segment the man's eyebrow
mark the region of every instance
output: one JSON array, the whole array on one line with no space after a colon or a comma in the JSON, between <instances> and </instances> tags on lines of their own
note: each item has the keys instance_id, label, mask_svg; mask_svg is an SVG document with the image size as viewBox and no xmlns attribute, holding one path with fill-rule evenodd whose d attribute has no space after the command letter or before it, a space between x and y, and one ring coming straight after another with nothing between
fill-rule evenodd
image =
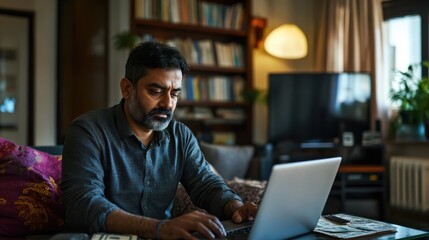
<instances>
[{"instance_id":1,"label":"man's eyebrow","mask_svg":"<svg viewBox=\"0 0 429 240\"><path fill-rule=\"evenodd\" d=\"M151 83L147 86L150 87L152 87L159 88L164 90L168 88L167 87L158 83ZM180 87L178 88L174 88L173 91L180 91L183 89Z\"/></svg>"}]
</instances>

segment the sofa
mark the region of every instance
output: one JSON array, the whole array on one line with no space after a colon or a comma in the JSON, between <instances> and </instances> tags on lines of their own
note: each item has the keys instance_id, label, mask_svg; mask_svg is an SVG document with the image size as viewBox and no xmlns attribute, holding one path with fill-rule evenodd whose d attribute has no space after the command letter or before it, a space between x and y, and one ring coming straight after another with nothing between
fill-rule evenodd
<instances>
[{"instance_id":1,"label":"sofa","mask_svg":"<svg viewBox=\"0 0 429 240\"><path fill-rule=\"evenodd\" d=\"M26 239L29 235L33 239L44 239L33 236L51 236L63 232L64 218L64 213L62 205L60 184L61 180L61 164L62 158L60 152L54 153L48 153L46 148L23 146L0 137L0 239ZM261 161L250 146L223 146L201 143L201 148L206 158L212 166L214 171L223 177L228 185L241 196L244 200L259 203L265 189L266 181L257 180L258 172L257 168ZM192 203L184 188L179 184L172 213L173 217L198 209Z\"/></svg>"}]
</instances>

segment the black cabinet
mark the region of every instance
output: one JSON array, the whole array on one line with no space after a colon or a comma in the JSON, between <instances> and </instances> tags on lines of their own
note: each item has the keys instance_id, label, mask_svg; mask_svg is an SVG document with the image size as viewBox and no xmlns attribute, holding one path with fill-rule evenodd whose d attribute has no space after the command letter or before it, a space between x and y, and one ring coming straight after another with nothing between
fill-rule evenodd
<instances>
[{"instance_id":1,"label":"black cabinet","mask_svg":"<svg viewBox=\"0 0 429 240\"><path fill-rule=\"evenodd\" d=\"M342 157L342 162L325 208L324 213L336 213L340 212L359 215L377 219L383 219L385 214L385 209L387 194L386 190L385 161L385 147L381 144L364 146L360 145L346 146L331 144L322 144L318 143L310 144L296 144L288 142L273 145L273 149L272 156L274 164L309 160L332 157Z\"/></svg>"},{"instance_id":2,"label":"black cabinet","mask_svg":"<svg viewBox=\"0 0 429 240\"><path fill-rule=\"evenodd\" d=\"M336 179L332 188L326 209L333 209L326 211L341 212L363 216L376 219L384 219L387 194L386 191L386 183L385 170L384 166L368 165L342 165L339 170Z\"/></svg>"},{"instance_id":3,"label":"black cabinet","mask_svg":"<svg viewBox=\"0 0 429 240\"><path fill-rule=\"evenodd\" d=\"M385 153L384 145L381 144L364 146L360 145L348 146L344 146L335 144L327 143L324 144L316 143L297 144L288 142L284 142L273 145L273 164L288 162L292 162L308 160L331 157L342 157L342 165L384 165Z\"/></svg>"}]
</instances>

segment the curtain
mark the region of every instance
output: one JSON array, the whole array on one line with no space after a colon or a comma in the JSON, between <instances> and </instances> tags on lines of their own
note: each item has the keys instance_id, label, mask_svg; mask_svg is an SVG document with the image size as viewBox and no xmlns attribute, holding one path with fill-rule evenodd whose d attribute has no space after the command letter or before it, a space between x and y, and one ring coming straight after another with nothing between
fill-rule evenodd
<instances>
[{"instance_id":1,"label":"curtain","mask_svg":"<svg viewBox=\"0 0 429 240\"><path fill-rule=\"evenodd\" d=\"M374 129L376 119L381 120L383 128L382 132L387 132L387 104L388 92L383 75L383 60L382 27L383 20L382 13L382 0L320 0L320 19L318 28L316 50L316 70L324 72L369 72L372 78L371 121L371 128Z\"/></svg>"}]
</instances>

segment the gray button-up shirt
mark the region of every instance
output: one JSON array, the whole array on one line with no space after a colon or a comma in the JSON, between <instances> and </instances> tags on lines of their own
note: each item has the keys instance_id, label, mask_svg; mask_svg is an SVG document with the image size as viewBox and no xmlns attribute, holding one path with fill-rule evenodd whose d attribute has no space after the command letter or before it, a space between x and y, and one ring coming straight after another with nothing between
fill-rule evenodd
<instances>
[{"instance_id":1,"label":"gray button-up shirt","mask_svg":"<svg viewBox=\"0 0 429 240\"><path fill-rule=\"evenodd\" d=\"M116 208L135 214L160 219L171 217L171 210L179 181L184 185L195 205L205 209L223 219L223 209L225 204L232 199L241 200L224 182L221 178L213 173L201 152L196 139L190 130L183 124L173 120L165 130L156 132L150 146L144 146L137 138L129 127L125 117L122 100L119 104L109 108L93 111L85 114L76 119L71 125L68 130L63 151L62 190L65 209L65 221L66 229L70 231L80 231L92 233L106 231L105 223L107 215Z\"/></svg>"}]
</instances>

